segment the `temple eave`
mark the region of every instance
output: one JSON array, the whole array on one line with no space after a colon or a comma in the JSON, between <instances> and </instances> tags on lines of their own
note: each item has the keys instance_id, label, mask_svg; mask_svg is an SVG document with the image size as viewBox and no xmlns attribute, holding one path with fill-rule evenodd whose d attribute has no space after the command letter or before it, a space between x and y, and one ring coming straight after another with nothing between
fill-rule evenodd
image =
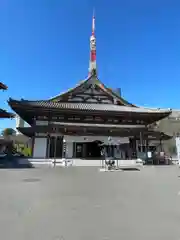
<instances>
[{"instance_id":1,"label":"temple eave","mask_svg":"<svg viewBox=\"0 0 180 240\"><path fill-rule=\"evenodd\" d=\"M5 111L7 110L0 109L0 118L14 118L15 116L16 115L10 112Z\"/></svg>"},{"instance_id":2,"label":"temple eave","mask_svg":"<svg viewBox=\"0 0 180 240\"><path fill-rule=\"evenodd\" d=\"M99 128L99 126L96 127L91 125L87 126L68 125L66 124L59 126L60 125L48 126L42 126L26 127L22 127L18 128L18 132L19 131L23 134L29 137L32 137L37 135L42 136L40 135L47 136L48 134L69 135L73 135L82 136L87 135L96 136L113 136L130 137L134 137L139 140L139 135L140 131L143 135L143 138L151 140L158 139L166 140L172 138L172 136L156 131L148 130L148 128L142 126L142 127L131 128L127 126L120 127L120 126L116 128L113 126L106 126Z\"/></svg>"},{"instance_id":3,"label":"temple eave","mask_svg":"<svg viewBox=\"0 0 180 240\"><path fill-rule=\"evenodd\" d=\"M140 108L134 107L123 106L112 104L106 104L84 103L62 102L60 102L62 103L43 100L44 101L29 101L24 100L20 101L16 100L9 100L8 102L12 109L16 111L21 111L26 110L37 112L35 111L54 112L70 111L75 112L76 111L87 112L96 112L112 114L131 114L131 115L135 114L148 115L150 116L155 115L163 118L169 115L172 112L169 110L153 109L149 109L138 107Z\"/></svg>"},{"instance_id":4,"label":"temple eave","mask_svg":"<svg viewBox=\"0 0 180 240\"><path fill-rule=\"evenodd\" d=\"M0 82L0 89L5 90L9 89L8 88L4 83Z\"/></svg>"}]
</instances>

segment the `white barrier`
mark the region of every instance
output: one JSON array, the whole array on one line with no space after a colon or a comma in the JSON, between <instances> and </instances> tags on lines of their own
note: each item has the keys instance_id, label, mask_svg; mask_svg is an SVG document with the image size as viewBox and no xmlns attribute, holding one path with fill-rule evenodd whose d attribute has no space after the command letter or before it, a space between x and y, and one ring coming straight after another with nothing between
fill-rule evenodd
<instances>
[{"instance_id":1,"label":"white barrier","mask_svg":"<svg viewBox=\"0 0 180 240\"><path fill-rule=\"evenodd\" d=\"M26 160L30 161L29 162L35 165L39 165L46 164L52 166L63 166L61 167L68 166L93 166L102 167L102 161L104 160L94 160L78 159L42 159L30 158ZM142 164L142 160L138 159L135 159L131 160L118 160L118 167L131 166L143 165ZM115 162L117 161L116 159Z\"/></svg>"}]
</instances>

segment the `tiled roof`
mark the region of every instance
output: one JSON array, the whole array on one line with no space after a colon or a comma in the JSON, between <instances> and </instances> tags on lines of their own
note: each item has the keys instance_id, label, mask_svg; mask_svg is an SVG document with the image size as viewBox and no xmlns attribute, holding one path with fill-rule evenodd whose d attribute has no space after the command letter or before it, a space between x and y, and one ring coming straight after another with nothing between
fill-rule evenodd
<instances>
[{"instance_id":1,"label":"tiled roof","mask_svg":"<svg viewBox=\"0 0 180 240\"><path fill-rule=\"evenodd\" d=\"M87 83L91 83L90 82L94 84L99 86L105 93L113 97L118 100L124 105L133 106L135 107L136 106L132 104L127 101L122 97L120 96L115 92L111 89L106 87L98 78L96 74L94 72L94 74L90 76L86 79L77 84L76 86L70 89L69 90L57 95L57 96L51 98L48 100L53 100L63 96L69 94L73 92Z\"/></svg>"},{"instance_id":2,"label":"tiled roof","mask_svg":"<svg viewBox=\"0 0 180 240\"><path fill-rule=\"evenodd\" d=\"M1 82L0 83L0 89L7 90L8 87L4 84Z\"/></svg>"},{"instance_id":3,"label":"tiled roof","mask_svg":"<svg viewBox=\"0 0 180 240\"><path fill-rule=\"evenodd\" d=\"M171 113L171 111L170 110L152 109L145 108L141 107L141 108L127 106L123 106L112 104L106 104L86 103L82 103L62 102L58 102L49 100L47 101L41 100L43 101L33 101L23 100L19 101L10 99L9 102L10 105L14 107L18 105L25 106L42 108L61 109L77 110L92 111L101 111L118 112L122 112L141 113L152 113L167 114L167 115Z\"/></svg>"},{"instance_id":4,"label":"tiled roof","mask_svg":"<svg viewBox=\"0 0 180 240\"><path fill-rule=\"evenodd\" d=\"M0 109L0 118L14 118L15 116L15 114L7 112L6 110Z\"/></svg>"}]
</instances>

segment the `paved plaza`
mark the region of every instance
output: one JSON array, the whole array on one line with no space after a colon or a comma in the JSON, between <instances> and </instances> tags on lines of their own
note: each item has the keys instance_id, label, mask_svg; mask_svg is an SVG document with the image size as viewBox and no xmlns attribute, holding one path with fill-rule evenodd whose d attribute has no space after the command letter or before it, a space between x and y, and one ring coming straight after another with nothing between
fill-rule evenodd
<instances>
[{"instance_id":1,"label":"paved plaza","mask_svg":"<svg viewBox=\"0 0 180 240\"><path fill-rule=\"evenodd\" d=\"M31 169L0 169L0 229L1 239L36 240L55 240L59 239L72 240L85 240L106 239L117 240L121 239L125 240L136 239L141 240L180 239L180 169L176 166L166 166L162 167L146 167L138 171L108 172L99 172L97 167L73 167L64 169L59 167L54 168L42 167Z\"/></svg>"}]
</instances>

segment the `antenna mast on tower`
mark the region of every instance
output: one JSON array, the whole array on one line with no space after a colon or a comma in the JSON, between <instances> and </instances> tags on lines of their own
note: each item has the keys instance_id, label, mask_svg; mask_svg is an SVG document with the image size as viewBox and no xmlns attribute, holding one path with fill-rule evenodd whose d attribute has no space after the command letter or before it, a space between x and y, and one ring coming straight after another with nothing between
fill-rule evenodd
<instances>
[{"instance_id":1,"label":"antenna mast on tower","mask_svg":"<svg viewBox=\"0 0 180 240\"><path fill-rule=\"evenodd\" d=\"M90 56L89 71L89 75L92 75L94 72L97 73L96 62L96 45L95 30L95 13L93 10L92 26L92 33L90 39Z\"/></svg>"}]
</instances>

